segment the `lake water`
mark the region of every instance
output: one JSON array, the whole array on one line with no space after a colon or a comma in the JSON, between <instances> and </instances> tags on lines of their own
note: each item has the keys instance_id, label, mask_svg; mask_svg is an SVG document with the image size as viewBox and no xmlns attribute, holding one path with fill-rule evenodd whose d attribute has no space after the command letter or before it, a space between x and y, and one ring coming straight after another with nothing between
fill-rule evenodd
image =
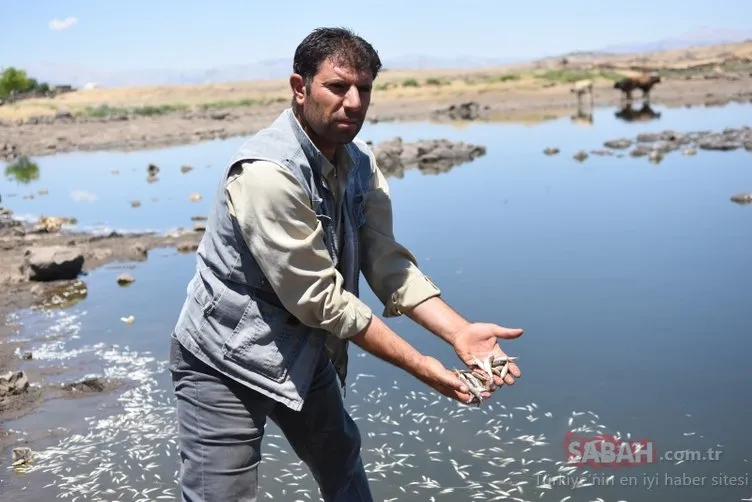
<instances>
[{"instance_id":1,"label":"lake water","mask_svg":"<svg viewBox=\"0 0 752 502\"><path fill-rule=\"evenodd\" d=\"M486 145L487 155L438 176L408 170L403 178L389 178L396 213L395 233L416 255L421 266L442 289L446 300L470 319L526 328L522 338L502 344L507 353L518 356L523 375L515 386L502 389L479 408L462 406L436 395L416 380L354 347L346 405L361 427L365 460L376 500L414 501L517 500L735 500L752 496L752 370L748 362L752 341L752 258L752 206L739 206L728 199L734 193L752 190L752 155L748 151L671 153L657 166L644 158L593 156L581 163L571 159L575 151L601 148L604 140L654 131L718 130L750 124L751 106L731 105L722 108L662 109L660 120L639 123L619 121L611 109L596 110L593 127L578 127L567 118L530 126L515 124L367 124L360 136L377 142L399 135L406 141L443 137ZM177 468L173 403L166 364L168 338L192 273L193 257L160 248L145 262L104 267L83 278L89 290L85 299L64 310L17 313L36 359L24 365L68 365L66 380L90 374L124 377L129 385L111 396L49 401L39 412L4 425L22 431L52 430L31 446L40 453L30 473L0 472L0 491L23 500L48 500L65 495L67 500L149 500L174 498ZM77 153L38 158L39 179L26 185L2 179L3 204L31 218L43 214L76 217L81 227L160 231L191 224L190 216L207 214L219 170L242 138L183 147L130 153ZM568 432L585 439L599 434L646 440L658 454L682 450L719 452L718 460L671 461L629 467L567 466ZM314 481L274 425L269 425L262 468L262 500L318 500ZM454 368L460 364L450 347L402 317L387 323L416 347ZM114 280L125 266L137 281L124 289ZM364 300L379 314L383 308L364 283ZM160 166L159 181L148 184L146 167L150 162ZM541 151L548 146L560 147L561 154L547 157ZM193 191L205 195L199 203L188 200ZM134 324L124 324L119 317L134 314ZM184 163L195 169L181 174Z\"/></svg>"}]
</instances>

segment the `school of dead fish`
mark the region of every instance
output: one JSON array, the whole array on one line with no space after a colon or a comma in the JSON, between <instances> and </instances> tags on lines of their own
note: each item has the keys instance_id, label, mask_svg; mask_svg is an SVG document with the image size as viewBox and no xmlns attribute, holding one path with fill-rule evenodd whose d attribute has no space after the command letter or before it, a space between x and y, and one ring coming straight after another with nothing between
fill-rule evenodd
<instances>
[{"instance_id":1,"label":"school of dead fish","mask_svg":"<svg viewBox=\"0 0 752 502\"><path fill-rule=\"evenodd\" d=\"M346 403L363 436L363 459L375 497L386 502L457 500L511 500L522 502L557 496L563 502L572 499L571 490L592 487L587 470L553 458L562 458L559 440L550 441L542 429L564 429L551 412L541 412L537 403L507 407L501 399L481 407L462 404L428 391L401 388L397 381L384 389L374 375L359 373L349 384ZM107 376L132 379L137 383L119 397L122 413L106 417L86 417L87 433L67 435L57 445L34 453L33 462L16 471L46 473L44 489L55 488L57 498L74 501L132 500L137 501L177 499L178 459L174 405L165 361L116 346L107 348L100 344L89 349L107 362ZM297 501L321 500L308 468L293 453L272 422L267 427L260 477L260 497L266 499ZM566 418L567 430L580 434L595 434L608 432L593 411L574 411ZM556 487L564 478L577 478L576 486Z\"/></svg>"}]
</instances>

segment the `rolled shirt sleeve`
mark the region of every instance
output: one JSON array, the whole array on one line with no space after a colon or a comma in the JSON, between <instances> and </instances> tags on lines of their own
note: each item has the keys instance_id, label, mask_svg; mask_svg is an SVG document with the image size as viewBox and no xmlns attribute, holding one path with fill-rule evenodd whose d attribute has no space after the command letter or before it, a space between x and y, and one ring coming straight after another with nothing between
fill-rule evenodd
<instances>
[{"instance_id":1,"label":"rolled shirt sleeve","mask_svg":"<svg viewBox=\"0 0 752 502\"><path fill-rule=\"evenodd\" d=\"M440 296L441 292L428 276L419 270L415 256L405 247L396 241L393 231L393 218L391 198L387 181L377 165L373 153L370 152L372 169L371 184L366 200L365 217L366 221L360 232L361 248L364 255L362 266L363 273L371 288L385 306L383 316L388 317L400 316L406 309L411 308L434 296Z\"/></svg>"},{"instance_id":2,"label":"rolled shirt sleeve","mask_svg":"<svg viewBox=\"0 0 752 502\"><path fill-rule=\"evenodd\" d=\"M343 278L332 262L323 238L323 228L310 204L308 196L296 177L284 167L268 161L244 163L228 178L227 191L230 211L238 221L243 237L264 274L285 308L305 325L325 330L342 339L351 337L365 329L372 318L372 311L362 300L343 288Z\"/></svg>"}]
</instances>

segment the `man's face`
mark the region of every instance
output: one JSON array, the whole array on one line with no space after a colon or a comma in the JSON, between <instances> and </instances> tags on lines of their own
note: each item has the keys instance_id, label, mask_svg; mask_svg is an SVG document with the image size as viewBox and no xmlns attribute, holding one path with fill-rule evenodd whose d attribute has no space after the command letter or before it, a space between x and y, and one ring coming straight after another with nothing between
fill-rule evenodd
<instances>
[{"instance_id":1,"label":"man's face","mask_svg":"<svg viewBox=\"0 0 752 502\"><path fill-rule=\"evenodd\" d=\"M310 85L310 91L306 89L301 78L295 74L291 80L296 101L302 109L303 118L315 143L320 143L319 147L323 151L333 149L337 146L352 141L359 132L365 120L370 101L373 82L372 74L368 69L359 71L343 66L334 65L328 58L320 66Z\"/></svg>"}]
</instances>

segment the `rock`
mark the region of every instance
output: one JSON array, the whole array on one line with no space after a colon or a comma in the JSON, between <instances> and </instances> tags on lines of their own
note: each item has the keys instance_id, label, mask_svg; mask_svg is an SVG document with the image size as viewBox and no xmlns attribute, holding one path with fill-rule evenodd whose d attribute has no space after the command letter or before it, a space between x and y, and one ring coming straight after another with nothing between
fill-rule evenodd
<instances>
[{"instance_id":1,"label":"rock","mask_svg":"<svg viewBox=\"0 0 752 502\"><path fill-rule=\"evenodd\" d=\"M729 151L738 149L742 147L741 143L734 141L730 141L721 136L713 135L701 139L697 142L697 146L701 149L710 150Z\"/></svg>"},{"instance_id":2,"label":"rock","mask_svg":"<svg viewBox=\"0 0 752 502\"><path fill-rule=\"evenodd\" d=\"M604 142L604 146L608 148L617 149L625 149L630 147L633 143L631 140L623 138L625 139L621 139L609 140Z\"/></svg>"},{"instance_id":3,"label":"rock","mask_svg":"<svg viewBox=\"0 0 752 502\"><path fill-rule=\"evenodd\" d=\"M137 243L132 245L131 249L129 254L133 256L136 260L143 260L147 259L148 255L148 250L146 246L139 243Z\"/></svg>"},{"instance_id":4,"label":"rock","mask_svg":"<svg viewBox=\"0 0 752 502\"><path fill-rule=\"evenodd\" d=\"M752 193L739 193L731 196L731 201L741 204L748 204L752 203Z\"/></svg>"},{"instance_id":5,"label":"rock","mask_svg":"<svg viewBox=\"0 0 752 502\"><path fill-rule=\"evenodd\" d=\"M181 173L185 173L190 172L193 168L192 166L186 165L182 165L180 169Z\"/></svg>"},{"instance_id":6,"label":"rock","mask_svg":"<svg viewBox=\"0 0 752 502\"><path fill-rule=\"evenodd\" d=\"M176 250L181 253L190 253L196 251L197 251L198 247L196 244L190 243L181 243L176 246Z\"/></svg>"},{"instance_id":7,"label":"rock","mask_svg":"<svg viewBox=\"0 0 752 502\"><path fill-rule=\"evenodd\" d=\"M549 155L554 155L559 153L560 151L558 148L554 147L549 147L544 150L544 154Z\"/></svg>"},{"instance_id":8,"label":"rock","mask_svg":"<svg viewBox=\"0 0 752 502\"><path fill-rule=\"evenodd\" d=\"M42 232L49 233L54 233L60 231L64 224L74 224L78 221L74 218L60 217L45 216L41 216L38 222L38 230Z\"/></svg>"},{"instance_id":9,"label":"rock","mask_svg":"<svg viewBox=\"0 0 752 502\"><path fill-rule=\"evenodd\" d=\"M0 375L0 400L8 396L24 394L28 389L29 387L29 379L23 371L10 371Z\"/></svg>"},{"instance_id":10,"label":"rock","mask_svg":"<svg viewBox=\"0 0 752 502\"><path fill-rule=\"evenodd\" d=\"M576 160L582 162L588 158L588 156L587 152L583 151L579 151L572 157Z\"/></svg>"},{"instance_id":11,"label":"rock","mask_svg":"<svg viewBox=\"0 0 752 502\"><path fill-rule=\"evenodd\" d=\"M193 230L197 232L205 232L206 230L206 226L205 224L200 222L196 222L193 226Z\"/></svg>"},{"instance_id":12,"label":"rock","mask_svg":"<svg viewBox=\"0 0 752 502\"><path fill-rule=\"evenodd\" d=\"M147 168L148 175L151 176L156 176L159 172L160 171L159 167L152 163L150 163Z\"/></svg>"},{"instance_id":13,"label":"rock","mask_svg":"<svg viewBox=\"0 0 752 502\"><path fill-rule=\"evenodd\" d=\"M651 143L657 141L662 138L660 133L639 133L636 139L638 143Z\"/></svg>"},{"instance_id":14,"label":"rock","mask_svg":"<svg viewBox=\"0 0 752 502\"><path fill-rule=\"evenodd\" d=\"M648 157L650 162L656 164L660 163L662 161L664 154L659 150L653 150L649 155Z\"/></svg>"},{"instance_id":15,"label":"rock","mask_svg":"<svg viewBox=\"0 0 752 502\"><path fill-rule=\"evenodd\" d=\"M17 447L12 449L12 467L19 467L31 463L33 456L33 451L28 447Z\"/></svg>"},{"instance_id":16,"label":"rock","mask_svg":"<svg viewBox=\"0 0 752 502\"><path fill-rule=\"evenodd\" d=\"M692 156L696 155L697 151L696 148L688 148L683 151L683 155L688 156Z\"/></svg>"},{"instance_id":17,"label":"rock","mask_svg":"<svg viewBox=\"0 0 752 502\"><path fill-rule=\"evenodd\" d=\"M70 111L62 109L64 110L58 110L55 115L55 119L58 120L67 120L72 119L74 118L73 114Z\"/></svg>"},{"instance_id":18,"label":"rock","mask_svg":"<svg viewBox=\"0 0 752 502\"><path fill-rule=\"evenodd\" d=\"M76 382L66 384L62 384L62 388L67 391L74 392L91 393L104 391L107 387L105 382L99 377L89 377Z\"/></svg>"},{"instance_id":19,"label":"rock","mask_svg":"<svg viewBox=\"0 0 752 502\"><path fill-rule=\"evenodd\" d=\"M406 168L416 167L423 172L444 172L459 164L471 161L487 152L485 147L461 142L452 142L446 139L430 140L421 140L411 143L404 143L400 136L396 138L382 142L372 148L378 166L385 176L402 176Z\"/></svg>"},{"instance_id":20,"label":"rock","mask_svg":"<svg viewBox=\"0 0 752 502\"><path fill-rule=\"evenodd\" d=\"M648 155L652 152L652 150L649 146L643 145L639 145L636 147L631 151L630 152L630 156L635 157L640 157Z\"/></svg>"},{"instance_id":21,"label":"rock","mask_svg":"<svg viewBox=\"0 0 752 502\"><path fill-rule=\"evenodd\" d=\"M188 196L189 200L193 202L199 202L201 199L202 201L202 196L198 193L194 193Z\"/></svg>"},{"instance_id":22,"label":"rock","mask_svg":"<svg viewBox=\"0 0 752 502\"><path fill-rule=\"evenodd\" d=\"M481 111L489 109L486 107L482 107L477 102L471 101L456 104L452 104L447 107L433 110L434 117L445 117L451 120L473 120L478 119L481 115Z\"/></svg>"},{"instance_id":23,"label":"rock","mask_svg":"<svg viewBox=\"0 0 752 502\"><path fill-rule=\"evenodd\" d=\"M131 200L131 206L134 208L140 207L141 206L141 202L137 200L133 200L132 202Z\"/></svg>"},{"instance_id":24,"label":"rock","mask_svg":"<svg viewBox=\"0 0 752 502\"><path fill-rule=\"evenodd\" d=\"M24 263L22 266L22 271L28 280L37 281L43 281L66 280L75 279L80 273L82 269L84 261L84 256L79 250L63 246L48 246L27 249L24 255Z\"/></svg>"},{"instance_id":25,"label":"rock","mask_svg":"<svg viewBox=\"0 0 752 502\"><path fill-rule=\"evenodd\" d=\"M126 273L121 273L117 278L117 283L122 286L124 285L128 285L134 282L135 282L135 278L131 275Z\"/></svg>"},{"instance_id":26,"label":"rock","mask_svg":"<svg viewBox=\"0 0 752 502\"><path fill-rule=\"evenodd\" d=\"M28 351L24 351L26 352L23 352L22 357L23 360L31 360L33 359L33 355L32 352Z\"/></svg>"}]
</instances>

